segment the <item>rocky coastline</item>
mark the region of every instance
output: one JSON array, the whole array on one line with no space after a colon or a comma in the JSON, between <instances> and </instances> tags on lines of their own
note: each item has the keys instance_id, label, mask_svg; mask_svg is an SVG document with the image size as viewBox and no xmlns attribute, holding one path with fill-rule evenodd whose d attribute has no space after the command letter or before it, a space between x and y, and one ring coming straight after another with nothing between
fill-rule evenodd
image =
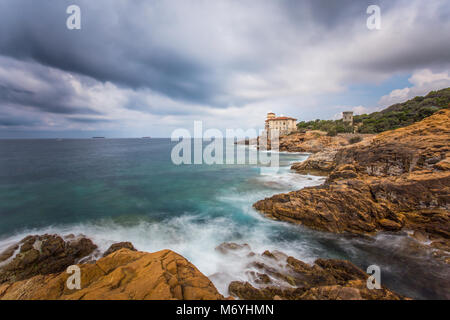
<instances>
[{"instance_id":1,"label":"rocky coastline","mask_svg":"<svg viewBox=\"0 0 450 320\"><path fill-rule=\"evenodd\" d=\"M384 287L377 290L369 290L366 284L369 275L349 261L330 259L318 259L311 265L278 251L266 251L261 254L253 252L248 244L224 243L216 248L218 253L232 257L244 257L248 263L246 274L250 281L234 281L229 284L229 297L223 296L209 279L184 257L170 250L151 253L137 251L130 242L115 243L106 252L100 252L96 244L83 235L29 235L0 254L0 300L73 299L178 299L193 300L241 299L274 300L375 299L402 300L407 298ZM364 136L361 142L351 144L346 136L329 137L319 132L296 133L282 138L280 145L281 151L313 153L306 161L292 165L292 170L300 174L327 175L327 180L323 185L277 195L255 202L254 207L269 218L300 224L316 230L360 236L372 236L379 232L392 232L407 231L424 247L431 248L435 258L450 264L450 131L449 126L450 110L441 110L432 116L410 126L376 135ZM69 275L65 270L76 263L81 271L81 289L69 289L66 285Z\"/></svg>"},{"instance_id":2,"label":"rocky coastline","mask_svg":"<svg viewBox=\"0 0 450 320\"><path fill-rule=\"evenodd\" d=\"M450 109L444 109L425 119L410 126L382 133L355 144L322 151L313 155L303 163L293 164L292 170L304 174L316 174L329 176L324 184L317 187L310 187L284 194L275 195L255 203L254 207L267 216L276 219L304 225L313 229L337 233L346 233L360 235L373 235L381 231L397 232L404 229L421 242L432 248L434 256L450 264L450 127Z\"/></svg>"},{"instance_id":3,"label":"rocky coastline","mask_svg":"<svg viewBox=\"0 0 450 320\"><path fill-rule=\"evenodd\" d=\"M130 242L115 243L103 254L91 240L82 235L61 236L45 234L41 235L28 236L2 253L0 261L0 300L174 300L216 300L235 299L258 300L346 300L379 299L399 300L408 299L384 287L377 290L369 290L366 285L369 275L348 261L332 259L317 259L312 266L278 251L266 251L261 254L254 253L248 244L223 243L216 248L218 252L231 258L244 257L248 260L247 275L252 282L232 281L229 286L229 298L220 294L212 282L184 257L170 250L164 250L152 253L137 251ZM65 270L74 263L79 267L81 288L69 288L67 283L71 274Z\"/></svg>"}]
</instances>

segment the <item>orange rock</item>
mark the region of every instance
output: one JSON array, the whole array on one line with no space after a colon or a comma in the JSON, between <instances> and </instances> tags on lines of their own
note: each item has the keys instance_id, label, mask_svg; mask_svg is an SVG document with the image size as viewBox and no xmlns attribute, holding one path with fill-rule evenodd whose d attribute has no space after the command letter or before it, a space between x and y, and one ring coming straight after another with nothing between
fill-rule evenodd
<instances>
[{"instance_id":1,"label":"orange rock","mask_svg":"<svg viewBox=\"0 0 450 320\"><path fill-rule=\"evenodd\" d=\"M65 272L58 274L36 276L26 280L0 286L0 299L7 300L63 299L72 300L117 300L134 299L141 300L178 299L215 300L224 298L217 290L209 279L200 272L197 268L184 258L173 251L165 250L153 253L136 252L128 249L121 249L99 260L94 264L87 264L79 265L81 272L81 290L69 290L65 284L70 275Z\"/></svg>"}]
</instances>

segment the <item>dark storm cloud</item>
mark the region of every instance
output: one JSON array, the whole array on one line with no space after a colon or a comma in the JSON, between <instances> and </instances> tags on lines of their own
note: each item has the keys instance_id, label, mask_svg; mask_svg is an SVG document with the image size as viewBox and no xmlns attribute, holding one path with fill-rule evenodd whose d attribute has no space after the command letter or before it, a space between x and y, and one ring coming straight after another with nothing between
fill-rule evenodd
<instances>
[{"instance_id":1,"label":"dark storm cloud","mask_svg":"<svg viewBox=\"0 0 450 320\"><path fill-rule=\"evenodd\" d=\"M133 17L138 13L144 2L140 1L123 2L99 1L35 1L18 0L2 2L0 6L0 54L23 59L32 59L40 63L63 70L89 76L101 81L109 81L135 88L146 87L176 99L205 102L211 99L215 91L213 87L219 80L213 79L214 71L206 66L201 60L187 57L185 53L159 45L153 41L158 32L154 30L155 24L150 22L147 30L144 21L134 24ZM65 11L69 4L78 4L82 9L82 29L75 31L68 30L65 26L67 15Z\"/></svg>"},{"instance_id":2,"label":"dark storm cloud","mask_svg":"<svg viewBox=\"0 0 450 320\"><path fill-rule=\"evenodd\" d=\"M64 77L63 73L57 70L27 62L21 62L17 60L0 57L0 105L14 105L18 107L36 109L40 111L58 114L99 114L99 112L91 108L88 101L84 101L78 98L77 92Z\"/></svg>"},{"instance_id":3,"label":"dark storm cloud","mask_svg":"<svg viewBox=\"0 0 450 320\"><path fill-rule=\"evenodd\" d=\"M255 0L251 1L229 0L222 1L178 0L151 1L69 0L2 0L0 4L0 106L15 107L59 115L53 119L70 120L73 125L105 122L94 117L88 119L85 115L98 115L101 109L105 117L127 117L119 109L124 108L135 116L141 112L148 115L181 117L193 114L205 114L201 108L243 108L249 104L266 103L266 107L278 98L280 102L286 97L307 101L314 95L334 92L373 78L386 79L398 71L410 73L419 68L446 66L450 63L449 20L449 4L444 2L350 0ZM383 31L377 34L366 29L366 9L369 4L379 4L382 10ZM66 29L66 8L74 3L81 7L82 30ZM395 21L395 16L400 16L403 20ZM75 87L70 77L74 77Z\"/></svg>"},{"instance_id":4,"label":"dark storm cloud","mask_svg":"<svg viewBox=\"0 0 450 320\"><path fill-rule=\"evenodd\" d=\"M55 88L49 92L38 91L40 92L34 92L27 90L23 90L5 86L0 83L0 104L10 104L33 108L35 108L45 112L60 114L100 114L100 113L85 106L75 105L77 104L71 105L70 102L71 96L75 94L67 88L61 88L57 83L53 83Z\"/></svg>"},{"instance_id":5,"label":"dark storm cloud","mask_svg":"<svg viewBox=\"0 0 450 320\"><path fill-rule=\"evenodd\" d=\"M151 7L147 1L114 2L108 1L84 1L17 0L3 2L0 6L0 54L24 59L30 58L41 63L67 71L86 75L101 81L109 81L134 88L148 87L155 91L175 99L190 102L208 104L215 108L227 106L216 98L223 93L224 81L235 69L242 71L247 69L254 72L262 71L271 63L277 60L277 56L269 54L274 48L266 48L266 30L251 26L248 31L254 43L254 51L241 55L225 65L215 65L208 57L209 48L208 39L191 44L204 47L205 52L201 55L191 55L184 51L190 44L183 41L185 37L201 38L202 34L189 34L183 28L177 29L167 37L159 32L172 28L176 13L174 8L183 4L177 1L153 2ZM302 32L303 25L308 24L317 29L328 28L354 21L356 17L363 20L367 1L307 1L287 0L278 2L280 9L289 18L290 24L286 27ZM75 31L65 29L65 10L69 4L78 4L82 10L82 29ZM274 1L249 1L240 8L250 11L269 4L273 6ZM148 10L151 16L147 19L139 12ZM215 25L204 25L208 29L213 29ZM190 19L189 12L185 12L186 19ZM315 39L320 39L319 34L314 34ZM279 35L283 37L283 30L279 30ZM202 14L198 14L198 19L203 19ZM193 0L192 4L201 3ZM265 23L261 16L261 24Z\"/></svg>"},{"instance_id":6,"label":"dark storm cloud","mask_svg":"<svg viewBox=\"0 0 450 320\"><path fill-rule=\"evenodd\" d=\"M10 127L25 126L29 127L38 124L38 121L30 119L25 119L20 117L4 116L0 115L0 127Z\"/></svg>"}]
</instances>

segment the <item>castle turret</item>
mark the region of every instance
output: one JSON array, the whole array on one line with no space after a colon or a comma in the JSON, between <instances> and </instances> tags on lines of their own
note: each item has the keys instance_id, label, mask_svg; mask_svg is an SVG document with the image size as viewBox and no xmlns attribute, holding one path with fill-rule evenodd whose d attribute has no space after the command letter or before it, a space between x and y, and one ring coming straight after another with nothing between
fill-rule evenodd
<instances>
[{"instance_id":1,"label":"castle turret","mask_svg":"<svg viewBox=\"0 0 450 320\"><path fill-rule=\"evenodd\" d=\"M353 125L353 111L344 111L343 114L343 122L350 123L348 124Z\"/></svg>"},{"instance_id":2,"label":"castle turret","mask_svg":"<svg viewBox=\"0 0 450 320\"><path fill-rule=\"evenodd\" d=\"M270 111L267 115L267 119L271 119L276 117L275 113L271 112Z\"/></svg>"}]
</instances>

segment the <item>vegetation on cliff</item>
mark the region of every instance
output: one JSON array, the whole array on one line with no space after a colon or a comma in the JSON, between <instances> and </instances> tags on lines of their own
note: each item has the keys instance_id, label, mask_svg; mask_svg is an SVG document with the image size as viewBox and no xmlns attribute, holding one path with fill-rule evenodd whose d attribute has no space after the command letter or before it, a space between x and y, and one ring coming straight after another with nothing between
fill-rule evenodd
<instances>
[{"instance_id":1,"label":"vegetation on cliff","mask_svg":"<svg viewBox=\"0 0 450 320\"><path fill-rule=\"evenodd\" d=\"M379 112L354 116L354 123L358 128L357 132L364 133L378 133L407 126L422 120L427 117L442 109L450 107L450 88L446 88L438 91L432 91L425 96L419 96L402 103L395 104ZM338 120L320 120L316 120L307 122L303 121L298 123L297 126L300 131L305 130L319 130L327 132L330 136L339 133L346 133L353 132L353 127L343 122L342 119Z\"/></svg>"},{"instance_id":2,"label":"vegetation on cliff","mask_svg":"<svg viewBox=\"0 0 450 320\"><path fill-rule=\"evenodd\" d=\"M302 121L297 124L298 131L311 130L317 130L327 132L329 136L334 136L339 133L353 133L353 127L346 123L344 123L342 119L338 120L323 120L317 119L313 121L307 121L309 122Z\"/></svg>"},{"instance_id":3,"label":"vegetation on cliff","mask_svg":"<svg viewBox=\"0 0 450 320\"><path fill-rule=\"evenodd\" d=\"M395 104L379 112L375 112L371 114L355 116L354 119L355 124L360 124L358 131L362 133L376 133L408 126L425 118L430 116L441 109L450 107L450 88L446 88L438 91L432 91L425 96L419 96L407 101L403 103Z\"/></svg>"}]
</instances>

